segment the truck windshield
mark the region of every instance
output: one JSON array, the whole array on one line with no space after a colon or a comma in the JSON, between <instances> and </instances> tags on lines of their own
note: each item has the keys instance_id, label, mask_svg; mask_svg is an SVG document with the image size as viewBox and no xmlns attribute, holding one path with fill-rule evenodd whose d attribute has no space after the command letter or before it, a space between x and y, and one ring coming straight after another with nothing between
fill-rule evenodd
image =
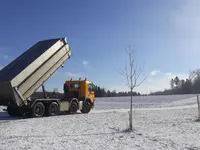
<instances>
[{"instance_id":1,"label":"truck windshield","mask_svg":"<svg viewBox=\"0 0 200 150\"><path fill-rule=\"evenodd\" d=\"M89 84L88 87L89 91L94 91L94 85L93 84Z\"/></svg>"}]
</instances>

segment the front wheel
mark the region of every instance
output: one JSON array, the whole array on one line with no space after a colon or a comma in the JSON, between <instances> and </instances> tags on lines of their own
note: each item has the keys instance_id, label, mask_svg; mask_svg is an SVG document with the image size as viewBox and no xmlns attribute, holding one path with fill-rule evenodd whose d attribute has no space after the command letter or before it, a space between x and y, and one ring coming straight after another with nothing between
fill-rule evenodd
<instances>
[{"instance_id":1,"label":"front wheel","mask_svg":"<svg viewBox=\"0 0 200 150\"><path fill-rule=\"evenodd\" d=\"M87 101L85 103L84 101L83 107L80 111L83 113L89 113L91 109L91 103Z\"/></svg>"}]
</instances>

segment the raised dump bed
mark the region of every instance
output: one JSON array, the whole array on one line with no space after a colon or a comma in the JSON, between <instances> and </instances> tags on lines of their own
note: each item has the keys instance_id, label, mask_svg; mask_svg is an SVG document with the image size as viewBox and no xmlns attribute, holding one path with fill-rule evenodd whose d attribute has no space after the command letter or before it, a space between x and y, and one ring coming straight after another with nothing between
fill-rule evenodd
<instances>
[{"instance_id":1,"label":"raised dump bed","mask_svg":"<svg viewBox=\"0 0 200 150\"><path fill-rule=\"evenodd\" d=\"M71 56L71 51L70 47L65 38L59 38L55 39L51 39L40 41L34 45L0 71L0 105L8 106L9 102L19 107L27 104L27 101L32 94L51 76L58 68L62 66L65 61Z\"/></svg>"}]
</instances>

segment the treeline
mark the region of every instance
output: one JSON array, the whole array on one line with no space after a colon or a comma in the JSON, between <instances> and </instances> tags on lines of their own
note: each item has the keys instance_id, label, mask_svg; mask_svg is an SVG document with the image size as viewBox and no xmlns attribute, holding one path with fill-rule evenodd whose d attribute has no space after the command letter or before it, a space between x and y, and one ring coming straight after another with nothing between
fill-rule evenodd
<instances>
[{"instance_id":1,"label":"treeline","mask_svg":"<svg viewBox=\"0 0 200 150\"><path fill-rule=\"evenodd\" d=\"M132 94L129 92L116 92L116 90L111 91L109 90L105 90L105 89L98 86L95 86L95 96L98 97L118 97L125 96L129 96ZM142 94L135 92L133 92L133 96L139 96Z\"/></svg>"},{"instance_id":2,"label":"treeline","mask_svg":"<svg viewBox=\"0 0 200 150\"><path fill-rule=\"evenodd\" d=\"M192 72L191 72L188 78L186 79L180 79L177 75L176 77L171 79L169 83L170 85L170 89L167 89L163 91L160 91L149 94L152 95L164 95L181 94L199 94L200 92L200 70L196 70Z\"/></svg>"}]
</instances>

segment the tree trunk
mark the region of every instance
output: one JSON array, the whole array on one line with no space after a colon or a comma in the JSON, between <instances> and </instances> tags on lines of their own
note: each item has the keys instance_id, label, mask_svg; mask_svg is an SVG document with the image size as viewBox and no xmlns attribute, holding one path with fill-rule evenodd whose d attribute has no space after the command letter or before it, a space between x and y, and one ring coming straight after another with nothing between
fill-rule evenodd
<instances>
[{"instance_id":1,"label":"tree trunk","mask_svg":"<svg viewBox=\"0 0 200 150\"><path fill-rule=\"evenodd\" d=\"M132 102L133 90L131 88L131 99L130 112L129 119L130 127L131 132L133 127L132 124Z\"/></svg>"}]
</instances>

